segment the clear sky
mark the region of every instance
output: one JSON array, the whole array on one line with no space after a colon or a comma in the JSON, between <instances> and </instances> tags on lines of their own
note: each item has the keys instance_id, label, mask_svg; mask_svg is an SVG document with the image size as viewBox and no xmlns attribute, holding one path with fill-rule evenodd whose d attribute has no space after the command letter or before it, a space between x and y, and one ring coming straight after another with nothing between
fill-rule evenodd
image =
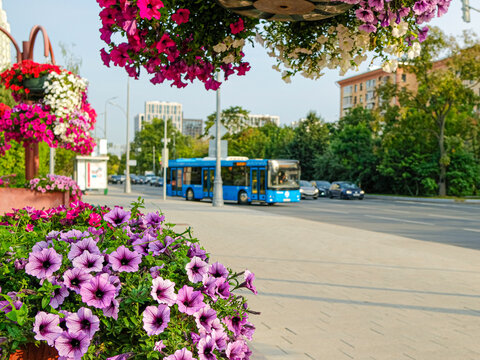
<instances>
[{"instance_id":1,"label":"clear sky","mask_svg":"<svg viewBox=\"0 0 480 360\"><path fill-rule=\"evenodd\" d=\"M27 39L32 25L39 24L45 27L51 40L57 64L62 65L62 58L59 43L68 45L82 59L81 75L89 80L89 99L98 114L98 135L103 135L105 100L117 96L116 102L126 110L127 76L124 70L116 67L106 68L100 59L99 50L105 45L99 37L100 33L99 7L95 0L3 0L3 8L6 12L12 35L18 43ZM301 76L294 77L291 84L286 84L280 79L280 74L272 69L273 59L268 57L264 49L258 46L246 49L247 60L253 67L244 77L232 77L222 87L221 108L239 105L255 114L279 115L281 124L288 124L305 116L311 110L315 111L327 121L337 121L339 114L339 88L335 82L341 79L337 70L330 70L319 80L315 81L306 79ZM145 101L152 100L178 102L183 104L184 117L204 119L216 109L216 97L215 92L205 90L202 84L196 83L183 89L171 88L168 84L152 85L145 75L138 80L130 79L130 107L131 133L133 138L133 116L143 111ZM471 10L471 23L463 23L460 0L453 0L449 12L440 19L436 19L429 24L439 26L446 34L459 35L464 29L471 29L480 35L480 13ZM107 107L107 134L109 142L125 144L126 126L125 117L121 111L112 105ZM35 61L40 62L44 61L41 37L37 39L35 47ZM471 6L480 8L480 0L470 0ZM345 77L355 76L355 72L349 71ZM365 65L360 71L367 70Z\"/></svg>"}]
</instances>

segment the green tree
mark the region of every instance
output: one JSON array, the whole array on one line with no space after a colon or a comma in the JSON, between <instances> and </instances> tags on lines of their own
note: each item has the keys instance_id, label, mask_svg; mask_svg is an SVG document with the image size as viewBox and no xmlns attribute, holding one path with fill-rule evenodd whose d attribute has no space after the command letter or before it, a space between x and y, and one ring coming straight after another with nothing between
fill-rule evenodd
<instances>
[{"instance_id":1,"label":"green tree","mask_svg":"<svg viewBox=\"0 0 480 360\"><path fill-rule=\"evenodd\" d=\"M227 130L229 134L234 134L239 132L244 129L248 126L248 119L249 111L246 110L239 106L232 106L222 111L221 116L221 122ZM207 136L209 131L211 127L215 125L216 119L216 111L207 117L207 121L205 123L205 128L204 135Z\"/></svg>"},{"instance_id":2,"label":"green tree","mask_svg":"<svg viewBox=\"0 0 480 360\"><path fill-rule=\"evenodd\" d=\"M287 153L289 158L299 160L300 162L302 174L302 178L309 180L313 179L315 172L315 167L314 163L316 157L323 154L327 148L329 143L329 130L322 118L318 116L315 112L308 112L306 119L300 122L297 128L294 129L293 139L287 144Z\"/></svg>"}]
</instances>

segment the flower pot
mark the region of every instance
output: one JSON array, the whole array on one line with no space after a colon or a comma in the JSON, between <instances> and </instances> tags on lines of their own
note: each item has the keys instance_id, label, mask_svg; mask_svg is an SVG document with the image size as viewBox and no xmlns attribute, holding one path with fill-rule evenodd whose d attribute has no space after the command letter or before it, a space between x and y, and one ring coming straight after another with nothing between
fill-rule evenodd
<instances>
[{"instance_id":1,"label":"flower pot","mask_svg":"<svg viewBox=\"0 0 480 360\"><path fill-rule=\"evenodd\" d=\"M44 84L47 79L47 75L46 75L36 78L28 78L23 80L23 86L31 91L27 94L25 94L25 100L39 101L39 100L43 99L44 95L45 95Z\"/></svg>"},{"instance_id":2,"label":"flower pot","mask_svg":"<svg viewBox=\"0 0 480 360\"><path fill-rule=\"evenodd\" d=\"M342 14L352 7L352 5L337 1L288 0L216 0L220 5L228 9L245 16L275 21L316 21Z\"/></svg>"},{"instance_id":3,"label":"flower pot","mask_svg":"<svg viewBox=\"0 0 480 360\"><path fill-rule=\"evenodd\" d=\"M37 191L23 188L0 188L0 215L10 212L14 209L21 209L27 206L33 207L36 209L46 209L56 207L62 205L69 205L70 201L70 192L65 192L55 191L42 193Z\"/></svg>"},{"instance_id":4,"label":"flower pot","mask_svg":"<svg viewBox=\"0 0 480 360\"><path fill-rule=\"evenodd\" d=\"M59 358L58 353L55 348L51 347L44 343L41 343L39 347L38 347L33 344L28 344L23 348L21 350L17 350L14 354L10 355L10 360L53 360Z\"/></svg>"}]
</instances>

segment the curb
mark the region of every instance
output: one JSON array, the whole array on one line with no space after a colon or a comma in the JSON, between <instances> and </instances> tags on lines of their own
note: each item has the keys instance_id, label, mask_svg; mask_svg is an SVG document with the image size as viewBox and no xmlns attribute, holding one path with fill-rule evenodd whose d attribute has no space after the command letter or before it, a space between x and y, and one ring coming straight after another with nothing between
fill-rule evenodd
<instances>
[{"instance_id":1,"label":"curb","mask_svg":"<svg viewBox=\"0 0 480 360\"><path fill-rule=\"evenodd\" d=\"M393 200L397 201L401 200L406 201L420 202L441 203L461 203L480 204L480 199L449 199L429 198L407 197L392 196L372 195L367 194L364 198L368 199L389 200Z\"/></svg>"}]
</instances>

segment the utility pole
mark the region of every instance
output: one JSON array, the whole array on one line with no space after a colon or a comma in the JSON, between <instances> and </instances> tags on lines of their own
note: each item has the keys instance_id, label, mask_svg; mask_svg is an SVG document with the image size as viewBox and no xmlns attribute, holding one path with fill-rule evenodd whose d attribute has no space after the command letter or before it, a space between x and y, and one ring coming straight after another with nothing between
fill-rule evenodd
<instances>
[{"instance_id":1,"label":"utility pole","mask_svg":"<svg viewBox=\"0 0 480 360\"><path fill-rule=\"evenodd\" d=\"M223 184L221 176L221 134L220 130L221 124L220 93L220 89L218 87L216 97L216 159L216 168L214 182L214 192L212 202L213 207L220 207L224 206L223 195ZM220 72L218 72L216 78L217 81L220 81Z\"/></svg>"},{"instance_id":2,"label":"utility pole","mask_svg":"<svg viewBox=\"0 0 480 360\"><path fill-rule=\"evenodd\" d=\"M125 187L124 192L128 194L129 193L131 193L130 170L129 168L130 164L130 153L129 132L129 95L130 91L129 82L129 78L127 78L127 95L126 116L126 172Z\"/></svg>"},{"instance_id":3,"label":"utility pole","mask_svg":"<svg viewBox=\"0 0 480 360\"><path fill-rule=\"evenodd\" d=\"M475 11L480 12L480 10L470 6L469 1L470 0L462 0L462 18L464 22L470 23L471 19L470 16L470 9Z\"/></svg>"},{"instance_id":4,"label":"utility pole","mask_svg":"<svg viewBox=\"0 0 480 360\"><path fill-rule=\"evenodd\" d=\"M153 162L153 172L154 176L156 174L155 169L155 145L153 145L152 164Z\"/></svg>"},{"instance_id":5,"label":"utility pole","mask_svg":"<svg viewBox=\"0 0 480 360\"><path fill-rule=\"evenodd\" d=\"M164 142L162 158L163 174L163 200L166 200L166 196L167 176L168 159L167 138L167 119L164 119Z\"/></svg>"}]
</instances>

